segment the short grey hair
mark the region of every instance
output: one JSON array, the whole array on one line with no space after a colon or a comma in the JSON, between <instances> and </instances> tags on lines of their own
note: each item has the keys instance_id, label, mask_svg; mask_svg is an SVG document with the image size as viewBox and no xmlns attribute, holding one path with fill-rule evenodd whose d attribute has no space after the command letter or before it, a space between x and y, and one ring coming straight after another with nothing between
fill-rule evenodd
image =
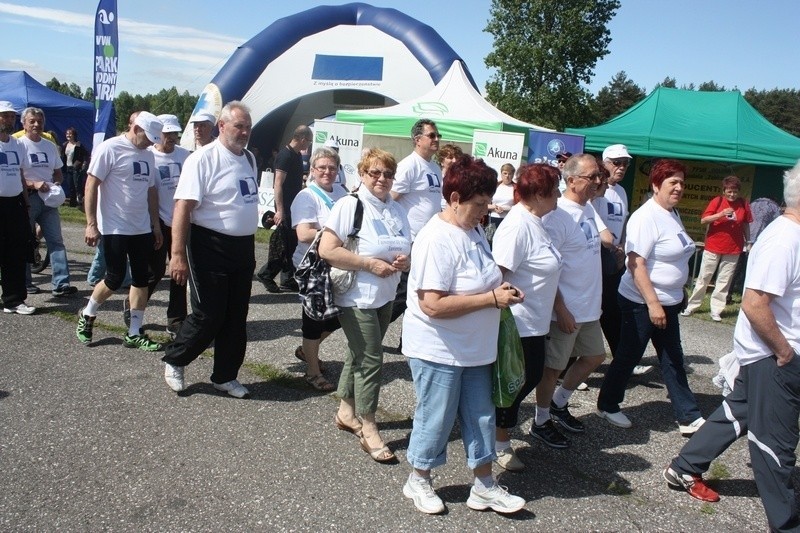
<instances>
[{"instance_id":1,"label":"short grey hair","mask_svg":"<svg viewBox=\"0 0 800 533\"><path fill-rule=\"evenodd\" d=\"M45 114L42 108L34 107L26 107L21 114L21 120L24 124L25 119L30 115L41 115L43 120L42 126L44 127L45 118Z\"/></svg>"},{"instance_id":2,"label":"short grey hair","mask_svg":"<svg viewBox=\"0 0 800 533\"><path fill-rule=\"evenodd\" d=\"M794 167L786 171L785 171L783 179L784 183L784 188L783 193L785 202L787 207L794 208L800 207L800 160L798 160Z\"/></svg>"},{"instance_id":3,"label":"short grey hair","mask_svg":"<svg viewBox=\"0 0 800 533\"><path fill-rule=\"evenodd\" d=\"M238 100L234 100L227 103L222 109L219 118L219 120L227 122L232 119L232 112L235 110L239 110L249 115L251 113L250 109L247 105L242 102Z\"/></svg>"},{"instance_id":4,"label":"short grey hair","mask_svg":"<svg viewBox=\"0 0 800 533\"><path fill-rule=\"evenodd\" d=\"M314 167L316 162L320 159L330 159L334 161L337 168L340 164L340 157L338 153L331 148L323 146L316 149L311 156L309 160L309 167L312 168Z\"/></svg>"},{"instance_id":5,"label":"short grey hair","mask_svg":"<svg viewBox=\"0 0 800 533\"><path fill-rule=\"evenodd\" d=\"M563 178L565 179L570 176L576 176L580 174L580 170L583 162L588 160L597 161L593 155L584 153L579 153L571 156L565 163L562 174Z\"/></svg>"}]
</instances>

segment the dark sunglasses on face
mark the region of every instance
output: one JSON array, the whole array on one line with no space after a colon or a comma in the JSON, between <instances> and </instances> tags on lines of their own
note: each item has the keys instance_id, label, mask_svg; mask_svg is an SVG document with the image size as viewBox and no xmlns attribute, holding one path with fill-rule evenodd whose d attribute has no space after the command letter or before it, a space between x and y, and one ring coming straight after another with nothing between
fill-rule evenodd
<instances>
[{"instance_id":1,"label":"dark sunglasses on face","mask_svg":"<svg viewBox=\"0 0 800 533\"><path fill-rule=\"evenodd\" d=\"M420 135L428 138L432 140L441 139L442 135L437 132L430 132L426 134L422 134Z\"/></svg>"},{"instance_id":2,"label":"dark sunglasses on face","mask_svg":"<svg viewBox=\"0 0 800 533\"><path fill-rule=\"evenodd\" d=\"M387 179L394 179L395 173L394 171L382 171L377 169L367 170L367 174L376 180L382 176Z\"/></svg>"},{"instance_id":3,"label":"dark sunglasses on face","mask_svg":"<svg viewBox=\"0 0 800 533\"><path fill-rule=\"evenodd\" d=\"M628 166L630 161L629 159L625 158L620 158L618 159L612 159L610 160L612 164L616 167Z\"/></svg>"}]
</instances>

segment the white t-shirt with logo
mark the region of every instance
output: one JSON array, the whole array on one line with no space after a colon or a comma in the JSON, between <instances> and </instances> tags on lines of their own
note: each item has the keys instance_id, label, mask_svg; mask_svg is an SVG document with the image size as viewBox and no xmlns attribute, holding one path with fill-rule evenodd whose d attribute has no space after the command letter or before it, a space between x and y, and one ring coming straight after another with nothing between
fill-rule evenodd
<instances>
[{"instance_id":1,"label":"white t-shirt with logo","mask_svg":"<svg viewBox=\"0 0 800 533\"><path fill-rule=\"evenodd\" d=\"M745 287L775 295L769 305L781 334L785 337L796 353L800 353L800 225L781 215L768 225L759 236L748 257ZM739 362L743 366L773 355L772 351L753 329L745 313L740 311L734 333L734 352Z\"/></svg>"},{"instance_id":2,"label":"white t-shirt with logo","mask_svg":"<svg viewBox=\"0 0 800 533\"><path fill-rule=\"evenodd\" d=\"M553 244L562 256L562 270L559 277L558 286L566 305L576 322L583 323L598 320L601 314L602 284L600 249L601 245L595 211L590 202L583 206L562 196L558 201L558 208L543 217L543 223ZM551 320L557 320L553 311Z\"/></svg>"},{"instance_id":3,"label":"white t-shirt with logo","mask_svg":"<svg viewBox=\"0 0 800 533\"><path fill-rule=\"evenodd\" d=\"M389 196L385 203L373 195L362 185L356 193L363 205L363 215L361 228L358 235L358 254L367 257L379 258L391 264L399 255L409 255L411 246L410 230L404 209ZM383 279L368 271L358 271L354 285L342 295L336 297L336 304L343 307L355 307L363 309L372 309L381 307L394 299L401 275L399 271ZM335 203L324 226L332 230L342 242L346 242L348 235L352 232L356 205L356 198L346 197Z\"/></svg>"},{"instance_id":4,"label":"white t-shirt with logo","mask_svg":"<svg viewBox=\"0 0 800 533\"><path fill-rule=\"evenodd\" d=\"M235 155L217 139L192 153L185 161L174 199L196 200L199 204L192 212L191 219L192 223L223 234L233 236L245 236L254 235L258 225L258 189L255 170L246 154Z\"/></svg>"},{"instance_id":5,"label":"white t-shirt with logo","mask_svg":"<svg viewBox=\"0 0 800 533\"><path fill-rule=\"evenodd\" d=\"M503 279L521 290L526 297L522 303L511 306L520 335L524 337L545 335L549 330L562 262L562 257L551 241L540 218L527 210L524 206L518 204L513 206L495 234L493 249L493 256L498 265L508 270Z\"/></svg>"},{"instance_id":6,"label":"white t-shirt with logo","mask_svg":"<svg viewBox=\"0 0 800 533\"><path fill-rule=\"evenodd\" d=\"M0 197L16 197L23 192L21 177L21 169L30 169L30 163L25 146L13 137L9 136L9 142L0 142Z\"/></svg>"},{"instance_id":7,"label":"white t-shirt with logo","mask_svg":"<svg viewBox=\"0 0 800 533\"><path fill-rule=\"evenodd\" d=\"M347 195L347 191L342 187L334 183L331 193L314 184L312 179L309 185L298 193L291 205L291 219L295 229L301 222L310 224L319 230L323 227L335 202ZM299 242L292 257L293 265L297 267L308 249L311 243ZM324 201L320 195L324 195L328 201Z\"/></svg>"},{"instance_id":8,"label":"white t-shirt with logo","mask_svg":"<svg viewBox=\"0 0 800 533\"><path fill-rule=\"evenodd\" d=\"M53 172L57 169L62 168L63 164L58 149L54 143L48 140L43 138L36 142L30 139L26 136L22 136L17 140L25 146L30 164L30 168L25 171L25 179L32 181L41 181L53 184Z\"/></svg>"},{"instance_id":9,"label":"white t-shirt with logo","mask_svg":"<svg viewBox=\"0 0 800 533\"><path fill-rule=\"evenodd\" d=\"M148 205L148 189L155 186L155 163L152 153L146 149L138 149L123 134L100 143L91 159L88 173L100 180L97 216L99 232L104 235L141 235L152 231Z\"/></svg>"},{"instance_id":10,"label":"white t-shirt with logo","mask_svg":"<svg viewBox=\"0 0 800 533\"><path fill-rule=\"evenodd\" d=\"M608 228L614 236L614 244L619 245L621 241L625 225L629 212L627 193L621 185L617 184L608 187L604 195L607 202L605 206L606 211L603 215L603 219Z\"/></svg>"},{"instance_id":11,"label":"white t-shirt with logo","mask_svg":"<svg viewBox=\"0 0 800 533\"><path fill-rule=\"evenodd\" d=\"M408 212L408 219L411 229L412 242L420 230L433 216L441 211L442 201L442 171L438 164L432 161L427 161L415 152L413 152L398 163L392 191L403 195L397 202Z\"/></svg>"},{"instance_id":12,"label":"white t-shirt with logo","mask_svg":"<svg viewBox=\"0 0 800 533\"><path fill-rule=\"evenodd\" d=\"M159 206L159 218L168 226L172 227L172 222L174 206L174 195L177 187L184 163L191 152L180 146L175 146L174 150L170 153L165 153L157 150L152 146L147 149L152 152L154 156L157 171L156 178L156 186L158 190Z\"/></svg>"},{"instance_id":13,"label":"white t-shirt with logo","mask_svg":"<svg viewBox=\"0 0 800 533\"><path fill-rule=\"evenodd\" d=\"M668 211L651 198L632 214L628 222L625 247L626 257L630 252L634 252L646 260L648 275L659 301L663 305L676 305L683 300L683 287L689 275L688 261L695 252L694 242L686 232L676 210ZM635 285L630 270L626 270L620 282L619 294L629 300L641 304L645 302Z\"/></svg>"},{"instance_id":14,"label":"white t-shirt with logo","mask_svg":"<svg viewBox=\"0 0 800 533\"><path fill-rule=\"evenodd\" d=\"M433 318L423 313L420 307L417 290L432 290L459 295L468 295L485 293L498 287L502 281L502 273L493 258L482 228L466 231L443 220L437 215L432 218L418 234L412 251L411 268L408 281L407 308L404 316L402 336L404 355L440 364L468 367L490 364L496 360L500 310L494 307L484 308L455 318Z\"/></svg>"}]
</instances>

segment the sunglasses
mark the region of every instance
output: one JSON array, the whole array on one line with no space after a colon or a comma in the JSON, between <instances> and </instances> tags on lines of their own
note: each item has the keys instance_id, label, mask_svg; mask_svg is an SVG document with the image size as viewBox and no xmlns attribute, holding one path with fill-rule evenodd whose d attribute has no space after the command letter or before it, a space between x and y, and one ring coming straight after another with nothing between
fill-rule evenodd
<instances>
[{"instance_id":1,"label":"sunglasses","mask_svg":"<svg viewBox=\"0 0 800 533\"><path fill-rule=\"evenodd\" d=\"M437 132L428 132L430 133L420 135L428 138L432 140L441 139L442 135Z\"/></svg>"},{"instance_id":2,"label":"sunglasses","mask_svg":"<svg viewBox=\"0 0 800 533\"><path fill-rule=\"evenodd\" d=\"M395 173L394 171L382 171L377 169L367 170L367 174L374 179L378 179L382 176L387 179L394 179Z\"/></svg>"},{"instance_id":3,"label":"sunglasses","mask_svg":"<svg viewBox=\"0 0 800 533\"><path fill-rule=\"evenodd\" d=\"M616 167L619 167L628 166L630 162L630 160L626 158L621 158L617 159L612 159L610 160L612 164Z\"/></svg>"}]
</instances>

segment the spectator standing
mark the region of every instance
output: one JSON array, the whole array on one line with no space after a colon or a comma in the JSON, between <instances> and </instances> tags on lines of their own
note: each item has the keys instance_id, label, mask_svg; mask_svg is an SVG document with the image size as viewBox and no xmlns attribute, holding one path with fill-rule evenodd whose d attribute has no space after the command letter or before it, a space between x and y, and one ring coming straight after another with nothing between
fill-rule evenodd
<instances>
[{"instance_id":1,"label":"spectator standing","mask_svg":"<svg viewBox=\"0 0 800 533\"><path fill-rule=\"evenodd\" d=\"M73 207L79 206L83 210L84 192L84 183L86 170L89 162L89 154L83 144L79 141L77 131L73 126L66 129L66 140L62 146L62 155L64 181L71 183L70 192L70 206Z\"/></svg>"}]
</instances>

